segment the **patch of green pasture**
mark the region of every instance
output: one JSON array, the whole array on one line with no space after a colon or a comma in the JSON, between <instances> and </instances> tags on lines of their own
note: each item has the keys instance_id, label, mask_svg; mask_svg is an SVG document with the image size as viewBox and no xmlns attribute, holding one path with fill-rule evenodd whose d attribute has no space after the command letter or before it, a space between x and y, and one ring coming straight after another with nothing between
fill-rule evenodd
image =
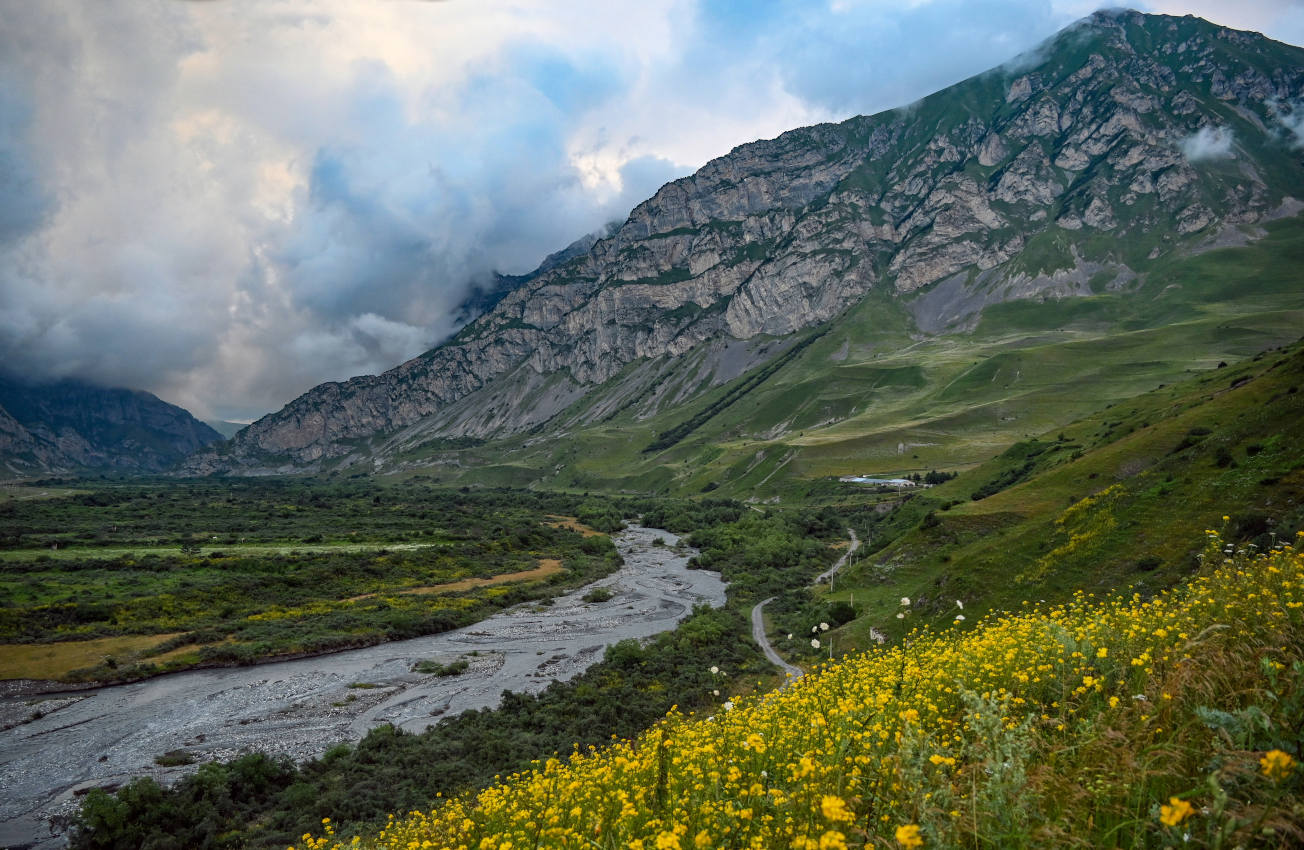
<instances>
[{"instance_id":1,"label":"patch of green pasture","mask_svg":"<svg viewBox=\"0 0 1304 850\"><path fill-rule=\"evenodd\" d=\"M411 551L449 545L441 542L417 543L402 541L383 543L369 541L365 543L328 543L316 544L294 543L272 544L218 544L198 546L191 554L198 556L217 556L278 555L296 553L323 553L336 552L359 553L389 551ZM54 548L38 548L0 550L0 562L32 562L44 559L66 561L99 560L153 556L162 557L179 555L181 551L177 545L155 545L145 544L134 546L83 546L71 545Z\"/></svg>"},{"instance_id":2,"label":"patch of green pasture","mask_svg":"<svg viewBox=\"0 0 1304 850\"><path fill-rule=\"evenodd\" d=\"M88 493L88 490L62 487L49 487L19 484L0 484L0 504L9 501L29 501L61 498Z\"/></svg>"},{"instance_id":3,"label":"patch of green pasture","mask_svg":"<svg viewBox=\"0 0 1304 850\"><path fill-rule=\"evenodd\" d=\"M1221 529L1228 539L1270 546L1272 531L1285 540L1304 522L1304 353L1298 345L1290 353L1271 352L1237 366L1213 370L1116 405L1018 447L916 498L915 512L931 511L923 522L882 551L865 557L844 575L832 599L854 599L862 618L844 629L846 642L867 647L870 627L897 637L906 625L895 619L901 595L912 597L914 616L947 627L956 613L964 613L969 623L988 610L1011 609L1030 597L1060 601L1078 589L1100 593L1131 584L1144 594L1168 586L1198 567L1194 549L1206 528ZM1035 466L1029 477L977 502L970 496L983 485L1030 462Z\"/></svg>"}]
</instances>

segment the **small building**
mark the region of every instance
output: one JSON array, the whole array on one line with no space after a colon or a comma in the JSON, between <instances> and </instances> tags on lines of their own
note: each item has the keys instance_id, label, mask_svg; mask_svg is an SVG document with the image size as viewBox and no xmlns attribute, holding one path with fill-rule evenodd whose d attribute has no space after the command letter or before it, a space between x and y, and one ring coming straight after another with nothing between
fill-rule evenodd
<instances>
[{"instance_id":1,"label":"small building","mask_svg":"<svg viewBox=\"0 0 1304 850\"><path fill-rule=\"evenodd\" d=\"M860 475L856 476L845 476L838 479L843 482L863 484L878 486L903 487L913 487L918 486L917 482L903 478L881 478L868 475Z\"/></svg>"}]
</instances>

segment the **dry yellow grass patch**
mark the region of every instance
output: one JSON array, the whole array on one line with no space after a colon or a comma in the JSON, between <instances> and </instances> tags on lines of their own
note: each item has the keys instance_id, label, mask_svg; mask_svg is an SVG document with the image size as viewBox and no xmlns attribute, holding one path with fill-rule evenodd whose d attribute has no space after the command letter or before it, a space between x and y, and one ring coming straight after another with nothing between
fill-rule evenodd
<instances>
[{"instance_id":1,"label":"dry yellow grass patch","mask_svg":"<svg viewBox=\"0 0 1304 850\"><path fill-rule=\"evenodd\" d=\"M531 570L502 574L486 578L468 578L436 585L407 588L391 592L398 594L425 595L460 592L480 587L527 581L542 580L564 571L560 559L539 559L539 566ZM346 601L359 601L384 594L371 593L353 597Z\"/></svg>"},{"instance_id":2,"label":"dry yellow grass patch","mask_svg":"<svg viewBox=\"0 0 1304 850\"><path fill-rule=\"evenodd\" d=\"M90 640L35 644L0 644L0 679L34 679L49 680L62 678L72 671L98 665L108 656L114 656L123 667L139 659L144 652L182 633L171 633L158 635L138 635L102 638Z\"/></svg>"},{"instance_id":3,"label":"dry yellow grass patch","mask_svg":"<svg viewBox=\"0 0 1304 850\"><path fill-rule=\"evenodd\" d=\"M198 653L205 648L227 644L233 644L237 642L235 638L229 637L221 641L216 642L184 645L160 654L150 656L147 660L152 663L159 664L164 664L170 661L190 655L194 656L194 661L199 662Z\"/></svg>"},{"instance_id":4,"label":"dry yellow grass patch","mask_svg":"<svg viewBox=\"0 0 1304 850\"><path fill-rule=\"evenodd\" d=\"M554 528L565 528L576 532L587 538L588 537L599 536L601 533L590 527L579 522L577 518L573 517L558 515L546 515L552 522L543 523Z\"/></svg>"}]
</instances>

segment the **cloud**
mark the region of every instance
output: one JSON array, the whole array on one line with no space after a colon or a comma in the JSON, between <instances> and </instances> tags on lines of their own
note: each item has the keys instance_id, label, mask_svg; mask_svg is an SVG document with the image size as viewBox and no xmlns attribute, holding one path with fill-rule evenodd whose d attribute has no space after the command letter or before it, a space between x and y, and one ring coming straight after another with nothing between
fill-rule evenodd
<instances>
[{"instance_id":1,"label":"cloud","mask_svg":"<svg viewBox=\"0 0 1304 850\"><path fill-rule=\"evenodd\" d=\"M869 0L843 0L830 15L801 3L782 3L773 7L773 18L756 36L757 53L778 72L786 89L807 103L819 105L835 113L870 113L907 104L944 87L983 71L1037 45L1075 17L1060 10L1053 3L1024 0L930 0L903 4ZM732 24L735 16L724 12L721 25Z\"/></svg>"},{"instance_id":2,"label":"cloud","mask_svg":"<svg viewBox=\"0 0 1304 850\"><path fill-rule=\"evenodd\" d=\"M53 209L54 201L35 177L33 144L29 134L32 118L32 106L22 98L20 93L6 87L0 89L0 196L6 200L0 206L0 246L8 245L35 230Z\"/></svg>"},{"instance_id":3,"label":"cloud","mask_svg":"<svg viewBox=\"0 0 1304 850\"><path fill-rule=\"evenodd\" d=\"M740 144L798 126L898 106L1033 47L1096 4L1082 0L841 0L828 4L683 0L631 5L594 0L532 5L512 2L359 4L340 0L270 0L255 4L44 1L12 4L0 29L0 363L33 377L74 377L150 390L203 416L245 420L277 408L315 383L384 370L434 344L455 328L455 311L471 284L495 271L520 274L580 236L618 219L664 184ZM1227 12L1289 22L1290 7L1249 1Z\"/></svg>"},{"instance_id":4,"label":"cloud","mask_svg":"<svg viewBox=\"0 0 1304 850\"><path fill-rule=\"evenodd\" d=\"M1291 145L1295 147L1304 147L1304 105L1299 102L1282 102L1273 100L1267 103L1271 114L1282 126Z\"/></svg>"},{"instance_id":5,"label":"cloud","mask_svg":"<svg viewBox=\"0 0 1304 850\"><path fill-rule=\"evenodd\" d=\"M546 43L530 22L489 14L438 17L394 3L366 15L350 4L325 5L326 14L296 14L308 5L282 1L244 19L224 14L222 4L171 6L158 18L124 4L102 4L86 16L54 3L27 7L0 38L0 181L0 351L7 368L35 377L76 376L103 383L145 387L206 415L245 417L272 410L317 382L383 370L426 349L454 329L453 313L471 280L494 270L523 273L552 251L628 210L689 166L646 154L619 159L606 182L588 186L568 144L572 125L586 113L619 94L625 70L606 48ZM437 22L454 26L431 46L419 44ZM457 61L432 65L430 49L443 46ZM458 38L468 28L494 31L492 39Z\"/></svg>"},{"instance_id":6,"label":"cloud","mask_svg":"<svg viewBox=\"0 0 1304 850\"><path fill-rule=\"evenodd\" d=\"M1179 148L1190 162L1231 158L1234 154L1233 147L1234 135L1231 129L1226 127L1205 126L1179 142Z\"/></svg>"}]
</instances>

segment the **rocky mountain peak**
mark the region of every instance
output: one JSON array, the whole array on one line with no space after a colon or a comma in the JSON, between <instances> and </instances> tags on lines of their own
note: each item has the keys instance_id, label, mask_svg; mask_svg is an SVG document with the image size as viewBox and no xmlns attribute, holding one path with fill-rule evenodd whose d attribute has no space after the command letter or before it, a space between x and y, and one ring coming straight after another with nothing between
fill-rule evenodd
<instances>
[{"instance_id":1,"label":"rocky mountain peak","mask_svg":"<svg viewBox=\"0 0 1304 850\"><path fill-rule=\"evenodd\" d=\"M379 434L480 439L533 429L634 363L786 335L826 322L872 292L888 293L912 314L921 334L947 333L970 326L985 306L1013 299L1070 297L1089 293L1092 278L1116 287L1136 278L1155 257L1255 238L1262 222L1299 211L1304 179L1292 117L1304 97L1304 50L1195 19L1111 11L1096 13L1057 35L1039 49L901 109L798 129L744 145L659 190L604 239L529 276L444 345L386 373L316 388L242 432L232 444L194 459L192 472L257 468L301 469L368 454L359 444ZM721 366L716 383L739 374Z\"/></svg>"}]
</instances>

